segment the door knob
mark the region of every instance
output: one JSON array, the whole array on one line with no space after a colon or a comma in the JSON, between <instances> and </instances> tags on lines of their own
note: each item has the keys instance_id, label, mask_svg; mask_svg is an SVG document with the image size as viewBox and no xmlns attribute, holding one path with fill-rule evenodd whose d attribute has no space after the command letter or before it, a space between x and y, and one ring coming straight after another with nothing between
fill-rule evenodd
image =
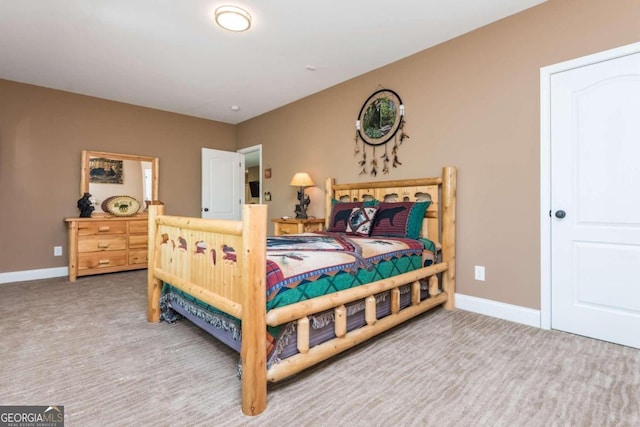
<instances>
[{"instance_id":1,"label":"door knob","mask_svg":"<svg viewBox=\"0 0 640 427\"><path fill-rule=\"evenodd\" d=\"M562 219L566 217L566 212L563 210L559 210L555 212L555 216L560 219Z\"/></svg>"},{"instance_id":2,"label":"door knob","mask_svg":"<svg viewBox=\"0 0 640 427\"><path fill-rule=\"evenodd\" d=\"M204 210L203 208L204 212L208 212L209 210L209 208L204 208Z\"/></svg>"}]
</instances>

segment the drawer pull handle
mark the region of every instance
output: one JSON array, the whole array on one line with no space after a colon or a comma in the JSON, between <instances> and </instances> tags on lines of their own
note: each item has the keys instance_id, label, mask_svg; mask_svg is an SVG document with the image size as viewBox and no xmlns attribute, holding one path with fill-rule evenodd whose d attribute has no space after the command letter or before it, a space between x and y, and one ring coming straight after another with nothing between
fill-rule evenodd
<instances>
[{"instance_id":1,"label":"drawer pull handle","mask_svg":"<svg viewBox=\"0 0 640 427\"><path fill-rule=\"evenodd\" d=\"M110 263L110 260L106 259L102 260L99 260L98 263L100 265L105 265Z\"/></svg>"},{"instance_id":2,"label":"drawer pull handle","mask_svg":"<svg viewBox=\"0 0 640 427\"><path fill-rule=\"evenodd\" d=\"M97 244L98 248L108 248L110 245L110 243L99 243Z\"/></svg>"},{"instance_id":3,"label":"drawer pull handle","mask_svg":"<svg viewBox=\"0 0 640 427\"><path fill-rule=\"evenodd\" d=\"M98 231L101 232L105 232L110 230L110 226L99 226Z\"/></svg>"}]
</instances>

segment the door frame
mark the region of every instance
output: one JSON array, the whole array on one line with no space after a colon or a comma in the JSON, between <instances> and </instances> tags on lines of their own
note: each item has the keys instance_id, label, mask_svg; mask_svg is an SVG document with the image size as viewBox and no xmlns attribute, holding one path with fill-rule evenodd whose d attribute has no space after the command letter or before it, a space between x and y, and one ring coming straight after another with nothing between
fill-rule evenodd
<instances>
[{"instance_id":1,"label":"door frame","mask_svg":"<svg viewBox=\"0 0 640 427\"><path fill-rule=\"evenodd\" d=\"M263 179L262 158L262 144L258 144L256 145L236 150L239 153L245 155L245 160L248 153L258 152L259 165L259 204L263 204L263 192L262 190L264 177ZM246 166L246 159L245 161L245 168Z\"/></svg>"},{"instance_id":2,"label":"door frame","mask_svg":"<svg viewBox=\"0 0 640 427\"><path fill-rule=\"evenodd\" d=\"M540 221L541 298L540 325L542 329L551 329L551 270L552 264L551 241L551 218L550 214L552 210L551 201L551 136L550 132L551 126L551 76L554 74L606 61L640 52L640 42L620 47L540 68L540 217Z\"/></svg>"}]
</instances>

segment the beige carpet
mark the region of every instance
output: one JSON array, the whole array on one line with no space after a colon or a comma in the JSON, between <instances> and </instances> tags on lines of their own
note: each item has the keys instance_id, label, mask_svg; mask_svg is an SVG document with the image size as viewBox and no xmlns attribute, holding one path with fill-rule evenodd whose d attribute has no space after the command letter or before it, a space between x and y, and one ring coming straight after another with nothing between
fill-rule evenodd
<instances>
[{"instance_id":1,"label":"beige carpet","mask_svg":"<svg viewBox=\"0 0 640 427\"><path fill-rule=\"evenodd\" d=\"M449 312L438 309L283 383L270 386L267 411L257 417L245 417L240 410L240 382L235 376L238 355L187 322L175 324L150 324L145 321L146 270L82 278L73 284L62 278L0 285L0 308L4 317L0 327L0 405L65 405L66 426L243 426L640 426L640 351L555 331L546 331L459 310Z\"/></svg>"}]
</instances>

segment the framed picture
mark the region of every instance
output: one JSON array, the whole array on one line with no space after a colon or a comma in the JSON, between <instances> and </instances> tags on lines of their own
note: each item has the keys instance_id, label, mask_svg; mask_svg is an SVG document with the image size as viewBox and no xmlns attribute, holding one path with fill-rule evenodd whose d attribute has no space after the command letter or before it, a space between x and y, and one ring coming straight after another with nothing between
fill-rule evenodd
<instances>
[{"instance_id":1,"label":"framed picture","mask_svg":"<svg viewBox=\"0 0 640 427\"><path fill-rule=\"evenodd\" d=\"M105 158L89 158L89 182L92 183L115 184L123 184L123 160L117 160Z\"/></svg>"},{"instance_id":2,"label":"framed picture","mask_svg":"<svg viewBox=\"0 0 640 427\"><path fill-rule=\"evenodd\" d=\"M366 100L362 107L358 116L357 127L357 131L361 139L368 145L375 146L384 144L393 138L401 125L403 112L402 102L398 94L392 90L387 89L383 89L375 92Z\"/></svg>"},{"instance_id":3,"label":"framed picture","mask_svg":"<svg viewBox=\"0 0 640 427\"><path fill-rule=\"evenodd\" d=\"M272 176L272 172L271 168L266 168L264 171L264 175L265 179L270 179Z\"/></svg>"}]
</instances>

